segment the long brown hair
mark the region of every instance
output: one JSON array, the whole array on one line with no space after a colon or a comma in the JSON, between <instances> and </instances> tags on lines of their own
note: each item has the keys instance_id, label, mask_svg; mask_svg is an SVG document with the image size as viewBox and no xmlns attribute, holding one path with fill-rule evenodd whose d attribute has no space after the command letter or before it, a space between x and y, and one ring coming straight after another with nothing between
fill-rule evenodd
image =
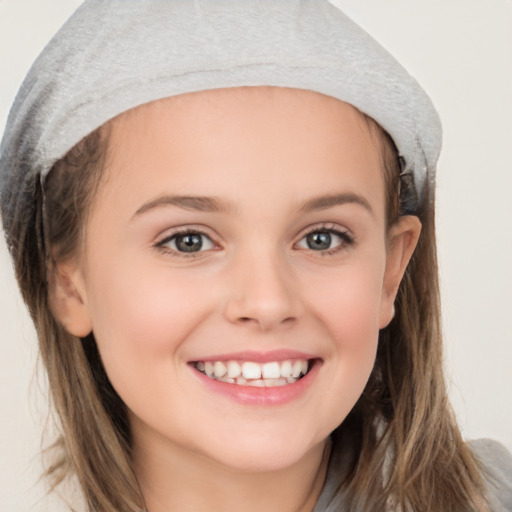
<instances>
[{"instance_id":1,"label":"long brown hair","mask_svg":"<svg viewBox=\"0 0 512 512\"><path fill-rule=\"evenodd\" d=\"M415 213L423 224L420 238L400 285L395 303L395 316L389 325L380 332L376 362L368 383L360 399L336 433L341 440L348 439L357 444L356 455L345 482L350 502L349 510L379 511L386 510L415 511L489 511L483 482L478 463L463 440L448 399L444 371L435 223L435 190L431 187ZM414 196L414 184L409 174L401 172L401 166L393 141L374 121L367 117L370 128L381 145L387 197L387 219L388 229L411 208L410 198Z\"/></svg>"},{"instance_id":2,"label":"long brown hair","mask_svg":"<svg viewBox=\"0 0 512 512\"><path fill-rule=\"evenodd\" d=\"M381 331L376 362L368 384L353 410L333 434L335 448L350 442L352 457L339 488L347 497L347 511L364 510L370 512L389 510L432 512L473 510L483 512L487 510L483 482L477 463L462 438L449 405L444 381L434 217L434 190L430 191L417 212L423 226L419 242L399 289L396 301L396 314L390 325ZM49 301L53 264L77 254L84 237L84 228L108 152L108 125L90 134L54 165L44 185L33 183L38 207L33 218L14 218L10 239L17 241L11 247L17 278L37 330L42 360L47 371L53 406L59 419L62 435L48 452L52 459L46 471L53 487L72 474L78 479L89 510L105 512L140 512L144 503L131 462L131 440L125 405L112 387L106 374L92 334L84 339L74 338L53 317ZM401 199L413 186L408 175L401 175L400 163L393 142L375 122L366 118L376 142L381 146L387 198L387 222L389 227L409 208Z\"/></svg>"}]
</instances>

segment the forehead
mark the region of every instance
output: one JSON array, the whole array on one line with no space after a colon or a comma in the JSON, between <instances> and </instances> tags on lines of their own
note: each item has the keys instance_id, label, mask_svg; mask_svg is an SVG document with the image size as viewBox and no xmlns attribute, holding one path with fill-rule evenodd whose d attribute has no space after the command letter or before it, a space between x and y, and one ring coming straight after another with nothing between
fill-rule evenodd
<instances>
[{"instance_id":1,"label":"forehead","mask_svg":"<svg viewBox=\"0 0 512 512\"><path fill-rule=\"evenodd\" d=\"M377 137L365 118L357 109L336 99L311 91L274 87L240 87L197 92L156 101L126 112L112 122L109 144L108 181L115 181L117 193L133 184L138 193L156 193L157 189L151 190L151 181L158 181L162 187L171 186L173 193L210 195L212 184L229 193L230 186L242 188L265 185L268 191L277 187L300 199L306 194L324 193L335 182L346 188L352 183L376 193L379 201L383 196L383 182L380 145Z\"/></svg>"},{"instance_id":2,"label":"forehead","mask_svg":"<svg viewBox=\"0 0 512 512\"><path fill-rule=\"evenodd\" d=\"M254 86L252 87L238 87L208 90L184 94L151 102L132 109L115 118L111 124L115 132L122 131L124 137L127 131L147 130L157 123L165 123L171 114L177 130L184 135L183 128L193 128L197 136L208 134L212 138L215 134L207 131L214 123L217 128L231 121L233 127L257 130L263 123L267 127L277 122L294 124L295 135L305 135L310 136L321 131L321 125L328 131L335 124L338 130L359 128L353 135L367 139L371 134L364 116L354 107L337 99L313 91L273 86ZM301 121L298 125L294 121Z\"/></svg>"}]
</instances>

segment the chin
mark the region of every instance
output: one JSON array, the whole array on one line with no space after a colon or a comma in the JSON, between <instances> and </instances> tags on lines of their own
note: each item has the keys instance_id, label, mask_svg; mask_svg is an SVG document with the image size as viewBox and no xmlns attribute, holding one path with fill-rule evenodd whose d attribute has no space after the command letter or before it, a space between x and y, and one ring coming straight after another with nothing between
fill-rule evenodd
<instances>
[{"instance_id":1,"label":"chin","mask_svg":"<svg viewBox=\"0 0 512 512\"><path fill-rule=\"evenodd\" d=\"M275 438L266 434L247 439L232 439L228 448L215 444L210 446L207 455L211 459L229 470L241 473L253 473L276 472L289 468L318 450L322 450L327 438L319 440L307 440L299 438L292 439L289 434Z\"/></svg>"}]
</instances>

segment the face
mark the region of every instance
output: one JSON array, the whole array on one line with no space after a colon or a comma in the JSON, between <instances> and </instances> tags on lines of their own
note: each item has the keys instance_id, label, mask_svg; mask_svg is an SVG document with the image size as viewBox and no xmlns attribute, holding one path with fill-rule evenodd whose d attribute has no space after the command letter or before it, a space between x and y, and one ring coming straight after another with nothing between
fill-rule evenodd
<instances>
[{"instance_id":1,"label":"face","mask_svg":"<svg viewBox=\"0 0 512 512\"><path fill-rule=\"evenodd\" d=\"M92 329L109 379L127 406L135 444L203 458L236 470L268 470L290 466L324 443L328 436L344 419L361 394L374 364L379 330L391 320L394 295L420 229L407 217L388 233L385 220L385 192L379 145L362 117L352 106L313 92L274 88L244 88L195 93L156 102L133 110L113 122L106 170L88 220L84 249L65 269L75 290L67 305L66 328L82 337Z\"/></svg>"}]
</instances>

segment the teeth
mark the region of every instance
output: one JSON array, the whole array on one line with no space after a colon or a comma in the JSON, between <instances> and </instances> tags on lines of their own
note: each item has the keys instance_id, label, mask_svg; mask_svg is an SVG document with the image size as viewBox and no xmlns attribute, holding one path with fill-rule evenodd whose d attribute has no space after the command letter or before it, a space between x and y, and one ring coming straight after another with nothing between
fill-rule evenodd
<instances>
[{"instance_id":1,"label":"teeth","mask_svg":"<svg viewBox=\"0 0 512 512\"><path fill-rule=\"evenodd\" d=\"M261 377L261 365L257 363L251 362L244 362L242 365L242 373L244 378L247 379L260 379Z\"/></svg>"},{"instance_id":2,"label":"teeth","mask_svg":"<svg viewBox=\"0 0 512 512\"><path fill-rule=\"evenodd\" d=\"M231 378L230 378L226 375L223 376L216 379L217 380L224 382L231 383L235 383L235 379Z\"/></svg>"},{"instance_id":3,"label":"teeth","mask_svg":"<svg viewBox=\"0 0 512 512\"><path fill-rule=\"evenodd\" d=\"M246 386L257 387L265 387L265 383L264 380L258 379L259 380L254 380L247 382Z\"/></svg>"},{"instance_id":4,"label":"teeth","mask_svg":"<svg viewBox=\"0 0 512 512\"><path fill-rule=\"evenodd\" d=\"M240 362L230 360L226 362L218 361L199 361L194 364L195 368L209 377L215 380L244 386L261 387L272 387L281 386L294 383L300 378L308 373L309 365L307 360L291 360L267 362L262 364L250 361Z\"/></svg>"},{"instance_id":5,"label":"teeth","mask_svg":"<svg viewBox=\"0 0 512 512\"><path fill-rule=\"evenodd\" d=\"M271 379L265 379L265 386L268 387L274 387L283 386L288 384L287 380L283 378L275 379L269 378Z\"/></svg>"},{"instance_id":6,"label":"teeth","mask_svg":"<svg viewBox=\"0 0 512 512\"><path fill-rule=\"evenodd\" d=\"M204 365L205 368L204 369L205 374L209 377L212 377L214 373L214 367L213 363L209 362L205 362Z\"/></svg>"},{"instance_id":7,"label":"teeth","mask_svg":"<svg viewBox=\"0 0 512 512\"><path fill-rule=\"evenodd\" d=\"M218 361L214 363L214 373L215 377L219 378L224 377L225 374L226 376L227 370L227 369L225 365L221 362Z\"/></svg>"},{"instance_id":8,"label":"teeth","mask_svg":"<svg viewBox=\"0 0 512 512\"><path fill-rule=\"evenodd\" d=\"M281 377L280 366L278 362L271 362L263 364L262 369L262 374L263 378L268 379L276 379L280 377Z\"/></svg>"},{"instance_id":9,"label":"teeth","mask_svg":"<svg viewBox=\"0 0 512 512\"><path fill-rule=\"evenodd\" d=\"M291 376L295 378L298 378L303 368L302 361L298 360L294 362L292 366Z\"/></svg>"},{"instance_id":10,"label":"teeth","mask_svg":"<svg viewBox=\"0 0 512 512\"><path fill-rule=\"evenodd\" d=\"M289 361L284 361L281 365L281 369L280 373L282 377L286 378L291 377L292 373L292 363Z\"/></svg>"},{"instance_id":11,"label":"teeth","mask_svg":"<svg viewBox=\"0 0 512 512\"><path fill-rule=\"evenodd\" d=\"M227 373L230 378L235 378L239 377L242 373L242 370L239 364L235 361L229 361L227 365Z\"/></svg>"}]
</instances>

